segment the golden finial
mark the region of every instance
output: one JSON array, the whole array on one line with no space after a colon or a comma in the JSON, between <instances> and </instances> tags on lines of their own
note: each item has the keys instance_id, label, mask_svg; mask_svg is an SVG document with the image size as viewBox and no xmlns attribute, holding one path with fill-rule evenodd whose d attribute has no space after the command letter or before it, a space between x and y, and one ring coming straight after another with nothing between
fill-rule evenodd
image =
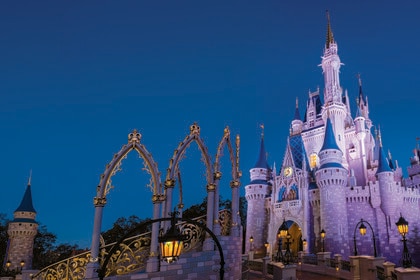
<instances>
[{"instance_id":1,"label":"golden finial","mask_svg":"<svg viewBox=\"0 0 420 280\"><path fill-rule=\"evenodd\" d=\"M194 134L199 135L200 133L200 128L195 121L190 127L190 134Z\"/></svg>"},{"instance_id":2,"label":"golden finial","mask_svg":"<svg viewBox=\"0 0 420 280\"><path fill-rule=\"evenodd\" d=\"M326 10L327 22L327 29L326 44L326 48L328 49L330 45L330 44L334 42L333 34L331 29L330 18L329 12L330 11Z\"/></svg>"},{"instance_id":3,"label":"golden finial","mask_svg":"<svg viewBox=\"0 0 420 280\"><path fill-rule=\"evenodd\" d=\"M140 143L141 135L137 130L138 129L134 129L131 133L128 134L128 143L135 145L136 143Z\"/></svg>"},{"instance_id":4,"label":"golden finial","mask_svg":"<svg viewBox=\"0 0 420 280\"><path fill-rule=\"evenodd\" d=\"M296 108L298 108L298 97L296 97Z\"/></svg>"}]
</instances>

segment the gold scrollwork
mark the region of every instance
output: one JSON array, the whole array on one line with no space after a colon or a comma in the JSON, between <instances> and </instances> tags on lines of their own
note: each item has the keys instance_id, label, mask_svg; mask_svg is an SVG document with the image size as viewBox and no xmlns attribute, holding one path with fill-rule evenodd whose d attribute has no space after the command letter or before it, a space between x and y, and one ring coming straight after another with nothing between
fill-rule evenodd
<instances>
[{"instance_id":1,"label":"gold scrollwork","mask_svg":"<svg viewBox=\"0 0 420 280\"><path fill-rule=\"evenodd\" d=\"M223 210L219 212L219 223L221 227L221 234L224 236L226 236L230 234L230 230L232 225L232 216L230 211L228 210Z\"/></svg>"}]
</instances>

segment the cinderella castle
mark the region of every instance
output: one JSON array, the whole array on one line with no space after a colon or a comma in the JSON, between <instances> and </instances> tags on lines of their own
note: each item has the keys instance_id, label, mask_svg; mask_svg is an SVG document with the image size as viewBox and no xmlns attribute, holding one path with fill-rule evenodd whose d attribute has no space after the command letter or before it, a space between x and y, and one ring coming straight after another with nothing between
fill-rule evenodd
<instances>
[{"instance_id":1,"label":"cinderella castle","mask_svg":"<svg viewBox=\"0 0 420 280\"><path fill-rule=\"evenodd\" d=\"M248 204L246 233L247 241L246 250L261 254L276 256L280 250L285 250L285 239L281 240L279 233L283 224L287 227L289 234L288 243L290 251L296 256L297 252L315 253L324 251L342 255L344 259L356 254L374 256L374 249L378 255L398 264L402 253L402 241L396 223L402 215L409 222L410 230L406 238L413 240L409 245L412 254L416 247L414 240L419 231L420 221L419 189L420 181L420 149L416 147L408 172L408 178L404 178L402 170L384 149L380 130L374 125L369 112L368 98L364 95L359 76L359 90L355 108L351 111L352 102L348 92L340 85L340 68L342 64L338 52L338 46L333 36L328 16L326 41L321 63L325 83L323 91L310 92L306 104L304 116L300 114L297 100L294 118L291 120L290 129L281 166L270 167L267 161L263 134L261 138L260 150L257 161L254 167L250 169L250 183L244 187ZM368 229L364 237L359 232L359 228L362 224Z\"/></svg>"}]
</instances>

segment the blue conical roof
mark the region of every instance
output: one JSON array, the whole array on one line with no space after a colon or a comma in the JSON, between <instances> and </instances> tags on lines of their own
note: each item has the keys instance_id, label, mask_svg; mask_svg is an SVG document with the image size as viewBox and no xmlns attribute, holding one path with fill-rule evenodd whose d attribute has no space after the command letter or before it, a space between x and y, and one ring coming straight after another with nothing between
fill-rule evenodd
<instances>
[{"instance_id":1,"label":"blue conical roof","mask_svg":"<svg viewBox=\"0 0 420 280\"><path fill-rule=\"evenodd\" d=\"M16 212L32 212L36 213L36 212L33 206L32 199L31 190L31 186L32 185L28 184L25 192L21 202L19 206L15 211Z\"/></svg>"},{"instance_id":2,"label":"blue conical roof","mask_svg":"<svg viewBox=\"0 0 420 280\"><path fill-rule=\"evenodd\" d=\"M392 171L388 163L384 152L382 146L380 146L379 149L379 157L378 168L376 173L388 172L392 172Z\"/></svg>"},{"instance_id":3,"label":"blue conical roof","mask_svg":"<svg viewBox=\"0 0 420 280\"><path fill-rule=\"evenodd\" d=\"M261 168L270 169L268 164L267 161L265 148L264 141L264 137L261 137L261 141L259 155L256 163L254 167L255 168Z\"/></svg>"},{"instance_id":4,"label":"blue conical roof","mask_svg":"<svg viewBox=\"0 0 420 280\"><path fill-rule=\"evenodd\" d=\"M340 150L340 149L337 144L336 141L332 126L331 122L329 118L327 118L327 122L326 124L324 141L321 151L323 150L332 149Z\"/></svg>"}]
</instances>

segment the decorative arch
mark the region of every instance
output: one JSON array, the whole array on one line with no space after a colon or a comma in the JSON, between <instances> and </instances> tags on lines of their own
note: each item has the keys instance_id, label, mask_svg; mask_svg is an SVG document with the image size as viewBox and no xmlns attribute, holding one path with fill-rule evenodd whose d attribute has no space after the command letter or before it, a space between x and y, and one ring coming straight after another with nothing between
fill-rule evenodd
<instances>
[{"instance_id":1,"label":"decorative arch","mask_svg":"<svg viewBox=\"0 0 420 280\"><path fill-rule=\"evenodd\" d=\"M215 220L214 219L215 226L214 230L218 233L220 230L220 226L218 218L217 220L219 208L219 197L220 189L219 185L222 174L220 170L221 168L220 160L223 155L224 148L227 147L229 153L229 157L231 165L231 173L232 179L230 185L232 192L232 207L231 211L232 215L232 223L233 233L240 224L237 213L239 212L239 190L240 182L239 180L242 175L241 171L239 169L239 149L240 139L239 135L236 136L235 143L235 151L233 148L230 135L230 131L227 125L224 130L223 136L217 148L216 156L214 164L214 175L213 175L216 187L215 192L214 214Z\"/></svg>"},{"instance_id":2,"label":"decorative arch","mask_svg":"<svg viewBox=\"0 0 420 280\"><path fill-rule=\"evenodd\" d=\"M131 151L136 150L141 158L144 160L144 166L143 170L152 176L148 185L147 185L153 193L154 199L158 199L157 197L161 195L161 184L160 173L158 170L157 165L152 156L147 150L144 145L140 143L141 138L141 134L136 130L132 130L134 131L128 134L128 144L123 145L119 152L114 155L112 160L106 165L104 173L101 176L99 184L97 188L97 195L95 199L106 199L107 195L113 187L111 178L119 171L121 170L121 166L122 162L127 156Z\"/></svg>"},{"instance_id":3,"label":"decorative arch","mask_svg":"<svg viewBox=\"0 0 420 280\"><path fill-rule=\"evenodd\" d=\"M192 142L196 142L201 152L202 158L206 168L206 176L208 197L207 202L208 202L207 213L207 226L212 230L212 223L208 222L213 220L212 209L209 213L209 210L213 204L215 187L213 175L213 169L210 156L207 148L200 136L200 127L194 122L190 127L190 134L186 136L184 140L180 142L172 157L169 162L169 166L167 170L166 178L164 184L164 192L165 202L163 216L168 217L171 211L172 203L173 190L179 170L179 164L184 157L185 152L188 149ZM180 188L180 203L182 206L182 188Z\"/></svg>"},{"instance_id":4,"label":"decorative arch","mask_svg":"<svg viewBox=\"0 0 420 280\"><path fill-rule=\"evenodd\" d=\"M136 150L141 158L144 160L144 170L152 176L148 186L152 192L152 200L154 209L153 214L154 219L158 218L159 212L159 207L161 203L165 198L161 191L162 187L160 176L157 165L152 156L147 150L144 145L140 143L141 135L137 130L134 130L128 134L128 143L122 146L119 152L115 154L110 162L106 165L104 173L101 175L99 184L97 187L97 194L94 198L95 213L92 239L90 265L88 263L88 273L92 273L99 265L99 258L98 260L103 209L106 204L106 197L113 187L111 177L120 171L122 162L127 156L129 152ZM151 242L151 248L157 248L158 228L157 224L153 226ZM157 252L151 250L150 255L153 256L158 256Z\"/></svg>"}]
</instances>

